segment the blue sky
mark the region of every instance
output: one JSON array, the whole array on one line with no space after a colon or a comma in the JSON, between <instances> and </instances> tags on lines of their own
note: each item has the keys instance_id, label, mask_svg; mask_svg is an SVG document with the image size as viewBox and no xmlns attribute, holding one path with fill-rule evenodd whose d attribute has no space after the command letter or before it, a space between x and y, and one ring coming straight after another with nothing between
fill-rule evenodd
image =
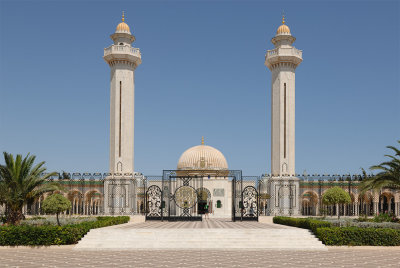
<instances>
[{"instance_id":1,"label":"blue sky","mask_svg":"<svg viewBox=\"0 0 400 268\"><path fill-rule=\"evenodd\" d=\"M109 68L102 58L104 48L112 44L110 37L120 20L122 10L126 11L126 21L136 37L135 47L141 48L143 63L135 72L135 170L148 175L159 175L163 169L174 169L181 153L191 146L200 144L201 136L205 136L206 144L216 147L225 155L230 169L242 169L246 175L257 175L270 172L270 72L264 65L265 51L274 47L270 41L281 22L281 12L285 11L287 24L296 38L295 47L303 51L303 63L296 69L296 173L359 173L361 167L367 168L384 160L383 154L391 152L384 147L395 144L400 138L400 18L399 1L294 1L290 2L254 1L103 1L99 2L91 1L0 1L0 151L25 154L29 152L44 160L51 171L88 172L108 172L109 128Z\"/></svg>"}]
</instances>

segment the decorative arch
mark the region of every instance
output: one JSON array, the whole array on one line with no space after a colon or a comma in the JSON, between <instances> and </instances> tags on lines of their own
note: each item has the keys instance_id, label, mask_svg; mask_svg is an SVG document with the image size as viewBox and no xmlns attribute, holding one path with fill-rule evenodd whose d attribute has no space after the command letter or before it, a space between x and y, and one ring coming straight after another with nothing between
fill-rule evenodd
<instances>
[{"instance_id":1,"label":"decorative arch","mask_svg":"<svg viewBox=\"0 0 400 268\"><path fill-rule=\"evenodd\" d=\"M103 202L103 195L96 189L94 190L90 190L85 193L85 196L84 213L88 215L95 215L99 214L101 209L100 208Z\"/></svg>"},{"instance_id":2,"label":"decorative arch","mask_svg":"<svg viewBox=\"0 0 400 268\"><path fill-rule=\"evenodd\" d=\"M305 215L311 215L315 216L319 214L319 206L318 201L319 203L319 198L318 194L314 191L308 190L309 191L305 191L302 195L302 214Z\"/></svg>"},{"instance_id":3,"label":"decorative arch","mask_svg":"<svg viewBox=\"0 0 400 268\"><path fill-rule=\"evenodd\" d=\"M122 162L119 161L117 164L117 172L122 172Z\"/></svg>"},{"instance_id":4,"label":"decorative arch","mask_svg":"<svg viewBox=\"0 0 400 268\"><path fill-rule=\"evenodd\" d=\"M286 162L282 164L282 172L287 172L287 163Z\"/></svg>"},{"instance_id":5,"label":"decorative arch","mask_svg":"<svg viewBox=\"0 0 400 268\"><path fill-rule=\"evenodd\" d=\"M370 192L368 192L361 195L361 193L358 197L358 214L361 215L367 215L367 216L375 214L374 213L374 207L373 203L374 197Z\"/></svg>"},{"instance_id":6,"label":"decorative arch","mask_svg":"<svg viewBox=\"0 0 400 268\"><path fill-rule=\"evenodd\" d=\"M200 213L198 214L203 214L206 212L205 205L208 205L208 212L211 213L213 212L213 203L211 193L208 188L203 187L196 189L197 195L197 206L195 209Z\"/></svg>"},{"instance_id":7,"label":"decorative arch","mask_svg":"<svg viewBox=\"0 0 400 268\"><path fill-rule=\"evenodd\" d=\"M83 210L83 197L82 193L78 190L77 189L73 189L68 192L67 197L71 202L71 205L72 207L70 211L67 211L67 213L72 214L82 214Z\"/></svg>"},{"instance_id":8,"label":"decorative arch","mask_svg":"<svg viewBox=\"0 0 400 268\"><path fill-rule=\"evenodd\" d=\"M385 190L385 191L382 192L379 197L378 209L379 213L394 213L396 209L395 206L395 196L393 192Z\"/></svg>"},{"instance_id":9,"label":"decorative arch","mask_svg":"<svg viewBox=\"0 0 400 268\"><path fill-rule=\"evenodd\" d=\"M211 199L211 193L207 188L203 187L199 188L198 187L197 192L198 200L210 201Z\"/></svg>"}]
</instances>

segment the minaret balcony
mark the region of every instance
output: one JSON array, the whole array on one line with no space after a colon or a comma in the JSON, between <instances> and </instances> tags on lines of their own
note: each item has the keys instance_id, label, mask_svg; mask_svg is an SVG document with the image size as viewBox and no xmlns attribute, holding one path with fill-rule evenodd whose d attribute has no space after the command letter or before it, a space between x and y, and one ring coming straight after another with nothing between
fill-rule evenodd
<instances>
[{"instance_id":1,"label":"minaret balcony","mask_svg":"<svg viewBox=\"0 0 400 268\"><path fill-rule=\"evenodd\" d=\"M103 57L106 62L109 63L116 60L126 60L135 63L136 66L141 64L141 56L140 49L138 48L134 48L128 45L113 45L109 47L104 49L104 57Z\"/></svg>"},{"instance_id":2,"label":"minaret balcony","mask_svg":"<svg viewBox=\"0 0 400 268\"><path fill-rule=\"evenodd\" d=\"M289 62L295 64L296 66L302 62L302 51L297 49L293 47L286 48L284 47L280 47L272 50L268 50L265 56L265 65L269 68L275 64L281 62Z\"/></svg>"}]
</instances>

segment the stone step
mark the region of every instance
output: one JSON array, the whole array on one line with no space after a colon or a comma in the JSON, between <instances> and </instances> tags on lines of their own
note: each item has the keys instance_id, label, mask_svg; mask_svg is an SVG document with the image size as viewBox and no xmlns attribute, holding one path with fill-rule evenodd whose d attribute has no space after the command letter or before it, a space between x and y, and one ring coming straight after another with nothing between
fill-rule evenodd
<instances>
[{"instance_id":1,"label":"stone step","mask_svg":"<svg viewBox=\"0 0 400 268\"><path fill-rule=\"evenodd\" d=\"M122 240L134 238L153 239L158 239L163 238L161 239L178 240L187 239L196 240L200 240L204 239L204 236L187 236L183 235L179 236L171 236L155 235L147 236L131 234L128 234L125 236L116 235L112 237L104 236L101 241L110 240L115 240L122 239ZM263 239L274 240L284 239L286 237L278 236L261 236L263 235L257 236L224 236L221 235L217 236L206 236L208 240L212 240L227 239L235 240L241 238L246 238L250 240L255 239L262 237ZM295 240L312 239L316 239L318 238L306 236L290 236L290 239ZM98 239L98 237L94 235L85 236L85 239Z\"/></svg>"},{"instance_id":2,"label":"stone step","mask_svg":"<svg viewBox=\"0 0 400 268\"><path fill-rule=\"evenodd\" d=\"M284 229L269 228L263 229L203 229L157 229L151 228L147 229L121 228L92 229L75 247L75 249L159 249L283 249L306 250L326 250L326 248L309 230L296 228Z\"/></svg>"}]
</instances>

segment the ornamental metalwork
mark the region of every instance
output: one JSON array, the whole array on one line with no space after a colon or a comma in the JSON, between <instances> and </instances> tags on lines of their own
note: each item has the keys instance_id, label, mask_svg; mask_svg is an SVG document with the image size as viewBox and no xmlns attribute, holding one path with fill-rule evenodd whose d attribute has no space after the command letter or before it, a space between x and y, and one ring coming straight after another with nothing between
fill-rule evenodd
<instances>
[{"instance_id":1,"label":"ornamental metalwork","mask_svg":"<svg viewBox=\"0 0 400 268\"><path fill-rule=\"evenodd\" d=\"M197 199L197 193L195 189L193 187L189 186L180 186L175 192L174 197L176 205L180 208L185 209L191 208L196 205Z\"/></svg>"},{"instance_id":2,"label":"ornamental metalwork","mask_svg":"<svg viewBox=\"0 0 400 268\"><path fill-rule=\"evenodd\" d=\"M146 216L147 218L154 217L156 218L161 217L162 205L162 193L161 188L156 185L151 185L146 192L146 200L147 212Z\"/></svg>"},{"instance_id":3,"label":"ornamental metalwork","mask_svg":"<svg viewBox=\"0 0 400 268\"><path fill-rule=\"evenodd\" d=\"M323 215L336 215L355 216L363 214L370 216L386 212L400 215L400 192L395 189L382 189L361 194L359 190L359 184L369 176L361 175L298 175L292 176L299 179L299 188L295 187L290 178L284 180L264 174L261 180L256 177L242 177L241 170L216 171L198 170L165 170L161 176L144 176L139 173L69 173L63 172L50 177L47 182L56 182L62 185L66 191L61 193L71 201L71 209L65 212L69 215L129 215L155 213L159 219L178 218L182 215L183 209L176 204L174 197L176 189L184 185L193 187L197 194L197 203L209 204L211 213L215 203L209 190L202 187L202 180L210 177L226 177L232 185L232 190L225 190L225 195L230 194L232 198L232 220L245 220L246 212L242 209L247 205L242 198L242 191L248 186L253 186L258 190L259 200L257 209L259 215L287 215L297 212L292 208L299 203L301 214L314 216ZM321 201L326 190L335 186L341 187L351 195L352 203L338 207L325 205ZM23 214L39 215L43 214L42 203L48 194L44 194L25 207ZM149 206L146 200L146 192L153 184L159 187L159 201ZM183 220L192 220L199 215L199 205L194 205L188 212L190 216ZM0 216L4 211L4 207L0 206ZM285 184L288 186L284 193ZM280 186L282 195L279 193Z\"/></svg>"},{"instance_id":4,"label":"ornamental metalwork","mask_svg":"<svg viewBox=\"0 0 400 268\"><path fill-rule=\"evenodd\" d=\"M245 221L251 220L258 221L259 212L259 194L256 187L259 187L260 179L258 176L245 176L241 177L241 171L240 173L235 174L240 176L232 178L232 221Z\"/></svg>"},{"instance_id":5,"label":"ornamental metalwork","mask_svg":"<svg viewBox=\"0 0 400 268\"><path fill-rule=\"evenodd\" d=\"M243 217L258 217L258 193L255 187L251 186L246 186L248 187L245 187L242 193L243 207Z\"/></svg>"}]
</instances>

